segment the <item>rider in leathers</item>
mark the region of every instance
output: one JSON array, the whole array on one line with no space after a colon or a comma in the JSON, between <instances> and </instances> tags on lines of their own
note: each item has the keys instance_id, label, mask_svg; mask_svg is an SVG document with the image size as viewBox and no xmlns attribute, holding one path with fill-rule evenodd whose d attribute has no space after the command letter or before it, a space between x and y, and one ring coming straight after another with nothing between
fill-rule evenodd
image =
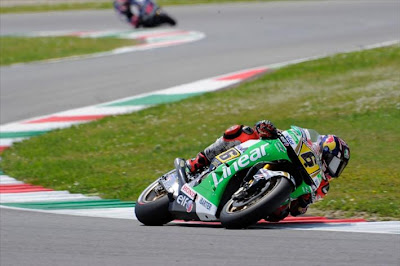
<instances>
[{"instance_id":1,"label":"rider in leathers","mask_svg":"<svg viewBox=\"0 0 400 266\"><path fill-rule=\"evenodd\" d=\"M322 135L316 143L313 143L313 150L320 158L323 179L318 188L312 193L304 195L279 208L265 219L269 221L276 222L283 219L289 215L289 213L293 216L297 216L306 212L310 204L325 196L329 189L329 182L331 178L337 178L346 166L350 157L350 151L346 142L334 135ZM202 151L194 158L187 161L187 165L191 173L195 173L204 169L219 154L239 144L252 139L274 139L278 137L279 130L269 120L263 120L256 123L254 128L242 125L235 125L226 130L222 137Z\"/></svg>"},{"instance_id":2,"label":"rider in leathers","mask_svg":"<svg viewBox=\"0 0 400 266\"><path fill-rule=\"evenodd\" d=\"M114 3L114 7L120 14L124 15L129 23L133 26L137 28L141 26L144 22L146 20L146 16L147 12L146 8L155 8L156 6L155 2L154 2L150 0L115 0ZM130 7L134 7L134 11L132 8Z\"/></svg>"}]
</instances>

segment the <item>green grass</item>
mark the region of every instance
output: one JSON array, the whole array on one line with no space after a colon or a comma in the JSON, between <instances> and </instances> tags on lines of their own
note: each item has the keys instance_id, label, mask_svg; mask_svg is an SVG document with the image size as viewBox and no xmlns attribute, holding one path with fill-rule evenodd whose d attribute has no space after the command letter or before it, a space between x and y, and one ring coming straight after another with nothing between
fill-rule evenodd
<instances>
[{"instance_id":1,"label":"green grass","mask_svg":"<svg viewBox=\"0 0 400 266\"><path fill-rule=\"evenodd\" d=\"M173 167L173 158L178 157L189 158L216 139L229 126L238 123L250 125L261 119L271 119L281 130L294 125L316 129L321 133L334 133L345 139L351 147L351 161L341 177L331 182L331 190L326 198L312 207L325 212L339 210L351 215L365 211L371 216L400 218L400 197L398 191L400 184L399 158L400 154L400 46L395 46L335 56L291 66L263 76L259 79L231 89L203 95L176 103L162 105L128 115L106 118L100 121L53 132L18 143L4 152L0 167L9 175L30 183L39 184L59 190L84 193L94 193L106 198L115 198L135 201L141 191L153 180Z\"/></svg>"},{"instance_id":2,"label":"green grass","mask_svg":"<svg viewBox=\"0 0 400 266\"><path fill-rule=\"evenodd\" d=\"M8 65L16 63L27 62L49 59L67 57L71 56L89 54L99 52L108 51L118 47L135 45L137 41L112 38L98 38L94 39L90 38L66 37L0 37L0 65Z\"/></svg>"},{"instance_id":3,"label":"green grass","mask_svg":"<svg viewBox=\"0 0 400 266\"><path fill-rule=\"evenodd\" d=\"M38 5L25 5L9 7L5 6L0 7L0 14L12 13L33 12L45 12L56 11L79 10L88 10L109 9L113 9L112 1L98 1L100 2L77 3L48 4ZM188 1L184 0L160 0L156 2L161 6L181 5L200 4L213 4L220 3L243 2L256 2L279 1L284 1L282 0L266 0L262 1L252 0L192 0Z\"/></svg>"},{"instance_id":4,"label":"green grass","mask_svg":"<svg viewBox=\"0 0 400 266\"><path fill-rule=\"evenodd\" d=\"M48 12L57 11L80 10L90 10L105 9L109 9L113 8L112 1L106 1L108 2L74 3L51 4L29 5L3 6L0 7L0 14L16 13L37 12Z\"/></svg>"}]
</instances>

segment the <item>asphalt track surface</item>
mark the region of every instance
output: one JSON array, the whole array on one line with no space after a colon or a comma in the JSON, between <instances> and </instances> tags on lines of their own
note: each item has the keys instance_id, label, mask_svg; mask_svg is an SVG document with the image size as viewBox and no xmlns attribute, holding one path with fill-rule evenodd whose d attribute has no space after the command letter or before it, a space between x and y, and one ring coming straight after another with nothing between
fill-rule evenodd
<instances>
[{"instance_id":1,"label":"asphalt track surface","mask_svg":"<svg viewBox=\"0 0 400 266\"><path fill-rule=\"evenodd\" d=\"M339 52L400 38L400 1L352 1L337 1L283 2L185 7L171 7L166 10L179 20L179 28L204 32L207 38L195 43L154 50L100 58L45 64L33 64L0 68L1 107L0 124L131 96L247 68L311 56ZM158 227L145 227L135 221L125 220L68 216L0 209L0 265L223 265L399 265L400 235L385 234L279 230L261 226L246 230L226 230L218 227L173 225ZM1 34L47 30L98 30L127 28L109 11L89 12L85 11L26 15L4 15L0 16Z\"/></svg>"}]
</instances>

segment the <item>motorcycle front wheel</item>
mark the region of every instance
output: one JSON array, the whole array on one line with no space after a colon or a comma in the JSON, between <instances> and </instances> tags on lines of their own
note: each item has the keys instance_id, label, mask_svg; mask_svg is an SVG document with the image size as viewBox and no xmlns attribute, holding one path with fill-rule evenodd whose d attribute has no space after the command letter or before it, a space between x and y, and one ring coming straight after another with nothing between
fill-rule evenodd
<instances>
[{"instance_id":1,"label":"motorcycle front wheel","mask_svg":"<svg viewBox=\"0 0 400 266\"><path fill-rule=\"evenodd\" d=\"M236 229L245 228L256 223L267 215L275 211L282 203L288 199L293 188L292 184L286 177L277 177L272 179L271 179L267 187L261 193L248 198L245 200L238 200L230 199L223 207L220 214L220 220L223 227L230 229Z\"/></svg>"},{"instance_id":2,"label":"motorcycle front wheel","mask_svg":"<svg viewBox=\"0 0 400 266\"><path fill-rule=\"evenodd\" d=\"M159 185L158 180L156 180L144 190L138 199L135 208L135 213L138 220L145 225L156 226L162 225L167 223L173 220L172 216L168 210L169 204L169 200L167 192Z\"/></svg>"}]
</instances>

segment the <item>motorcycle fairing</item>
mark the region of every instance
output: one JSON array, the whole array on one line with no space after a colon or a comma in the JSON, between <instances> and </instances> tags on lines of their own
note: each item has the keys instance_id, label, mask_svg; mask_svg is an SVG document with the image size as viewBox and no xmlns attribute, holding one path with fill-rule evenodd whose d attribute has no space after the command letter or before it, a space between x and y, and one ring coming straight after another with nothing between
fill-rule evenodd
<instances>
[{"instance_id":1,"label":"motorcycle fairing","mask_svg":"<svg viewBox=\"0 0 400 266\"><path fill-rule=\"evenodd\" d=\"M220 154L216 158L211 164L210 171L199 184L194 182L190 183L184 183L183 178L179 178L179 174L171 172L164 176L165 181L160 181L170 194L171 203L169 209L174 215L174 217L189 220L214 221L218 220L217 215L217 210L226 187L232 177L242 171L246 171L257 163L284 160L291 161L287 152L286 146L278 139L271 140L250 140L239 145ZM321 171L316 161L312 150L309 146L301 129L293 126L292 129L282 133L287 141L287 142L296 153L300 162L306 170L314 183L311 187L303 181L290 196L291 199L295 199L304 194L312 193L318 186L322 179ZM264 177L277 175L289 177L277 171L273 171Z\"/></svg>"},{"instance_id":2,"label":"motorcycle fairing","mask_svg":"<svg viewBox=\"0 0 400 266\"><path fill-rule=\"evenodd\" d=\"M218 163L213 162L212 164L215 168L203 179L201 183L191 188L197 193L196 206L196 211L198 216L205 221L217 220L216 215L217 210L224 192L229 181L233 176L241 171L246 171L251 167L256 164L263 161L288 160L285 148L279 140L249 140L227 151L217 158Z\"/></svg>"},{"instance_id":3,"label":"motorcycle fairing","mask_svg":"<svg viewBox=\"0 0 400 266\"><path fill-rule=\"evenodd\" d=\"M307 184L303 181L291 195L291 200L296 199L300 196L306 194L312 193L316 191L322 181L323 177L322 176L321 163L318 157L313 149L311 139L314 138L309 135L314 134L312 135L319 134L313 130L306 130L292 125L291 129L287 130L282 133L285 138L290 146L296 154L301 164L304 168L306 172L309 176L312 182L311 185Z\"/></svg>"}]
</instances>

